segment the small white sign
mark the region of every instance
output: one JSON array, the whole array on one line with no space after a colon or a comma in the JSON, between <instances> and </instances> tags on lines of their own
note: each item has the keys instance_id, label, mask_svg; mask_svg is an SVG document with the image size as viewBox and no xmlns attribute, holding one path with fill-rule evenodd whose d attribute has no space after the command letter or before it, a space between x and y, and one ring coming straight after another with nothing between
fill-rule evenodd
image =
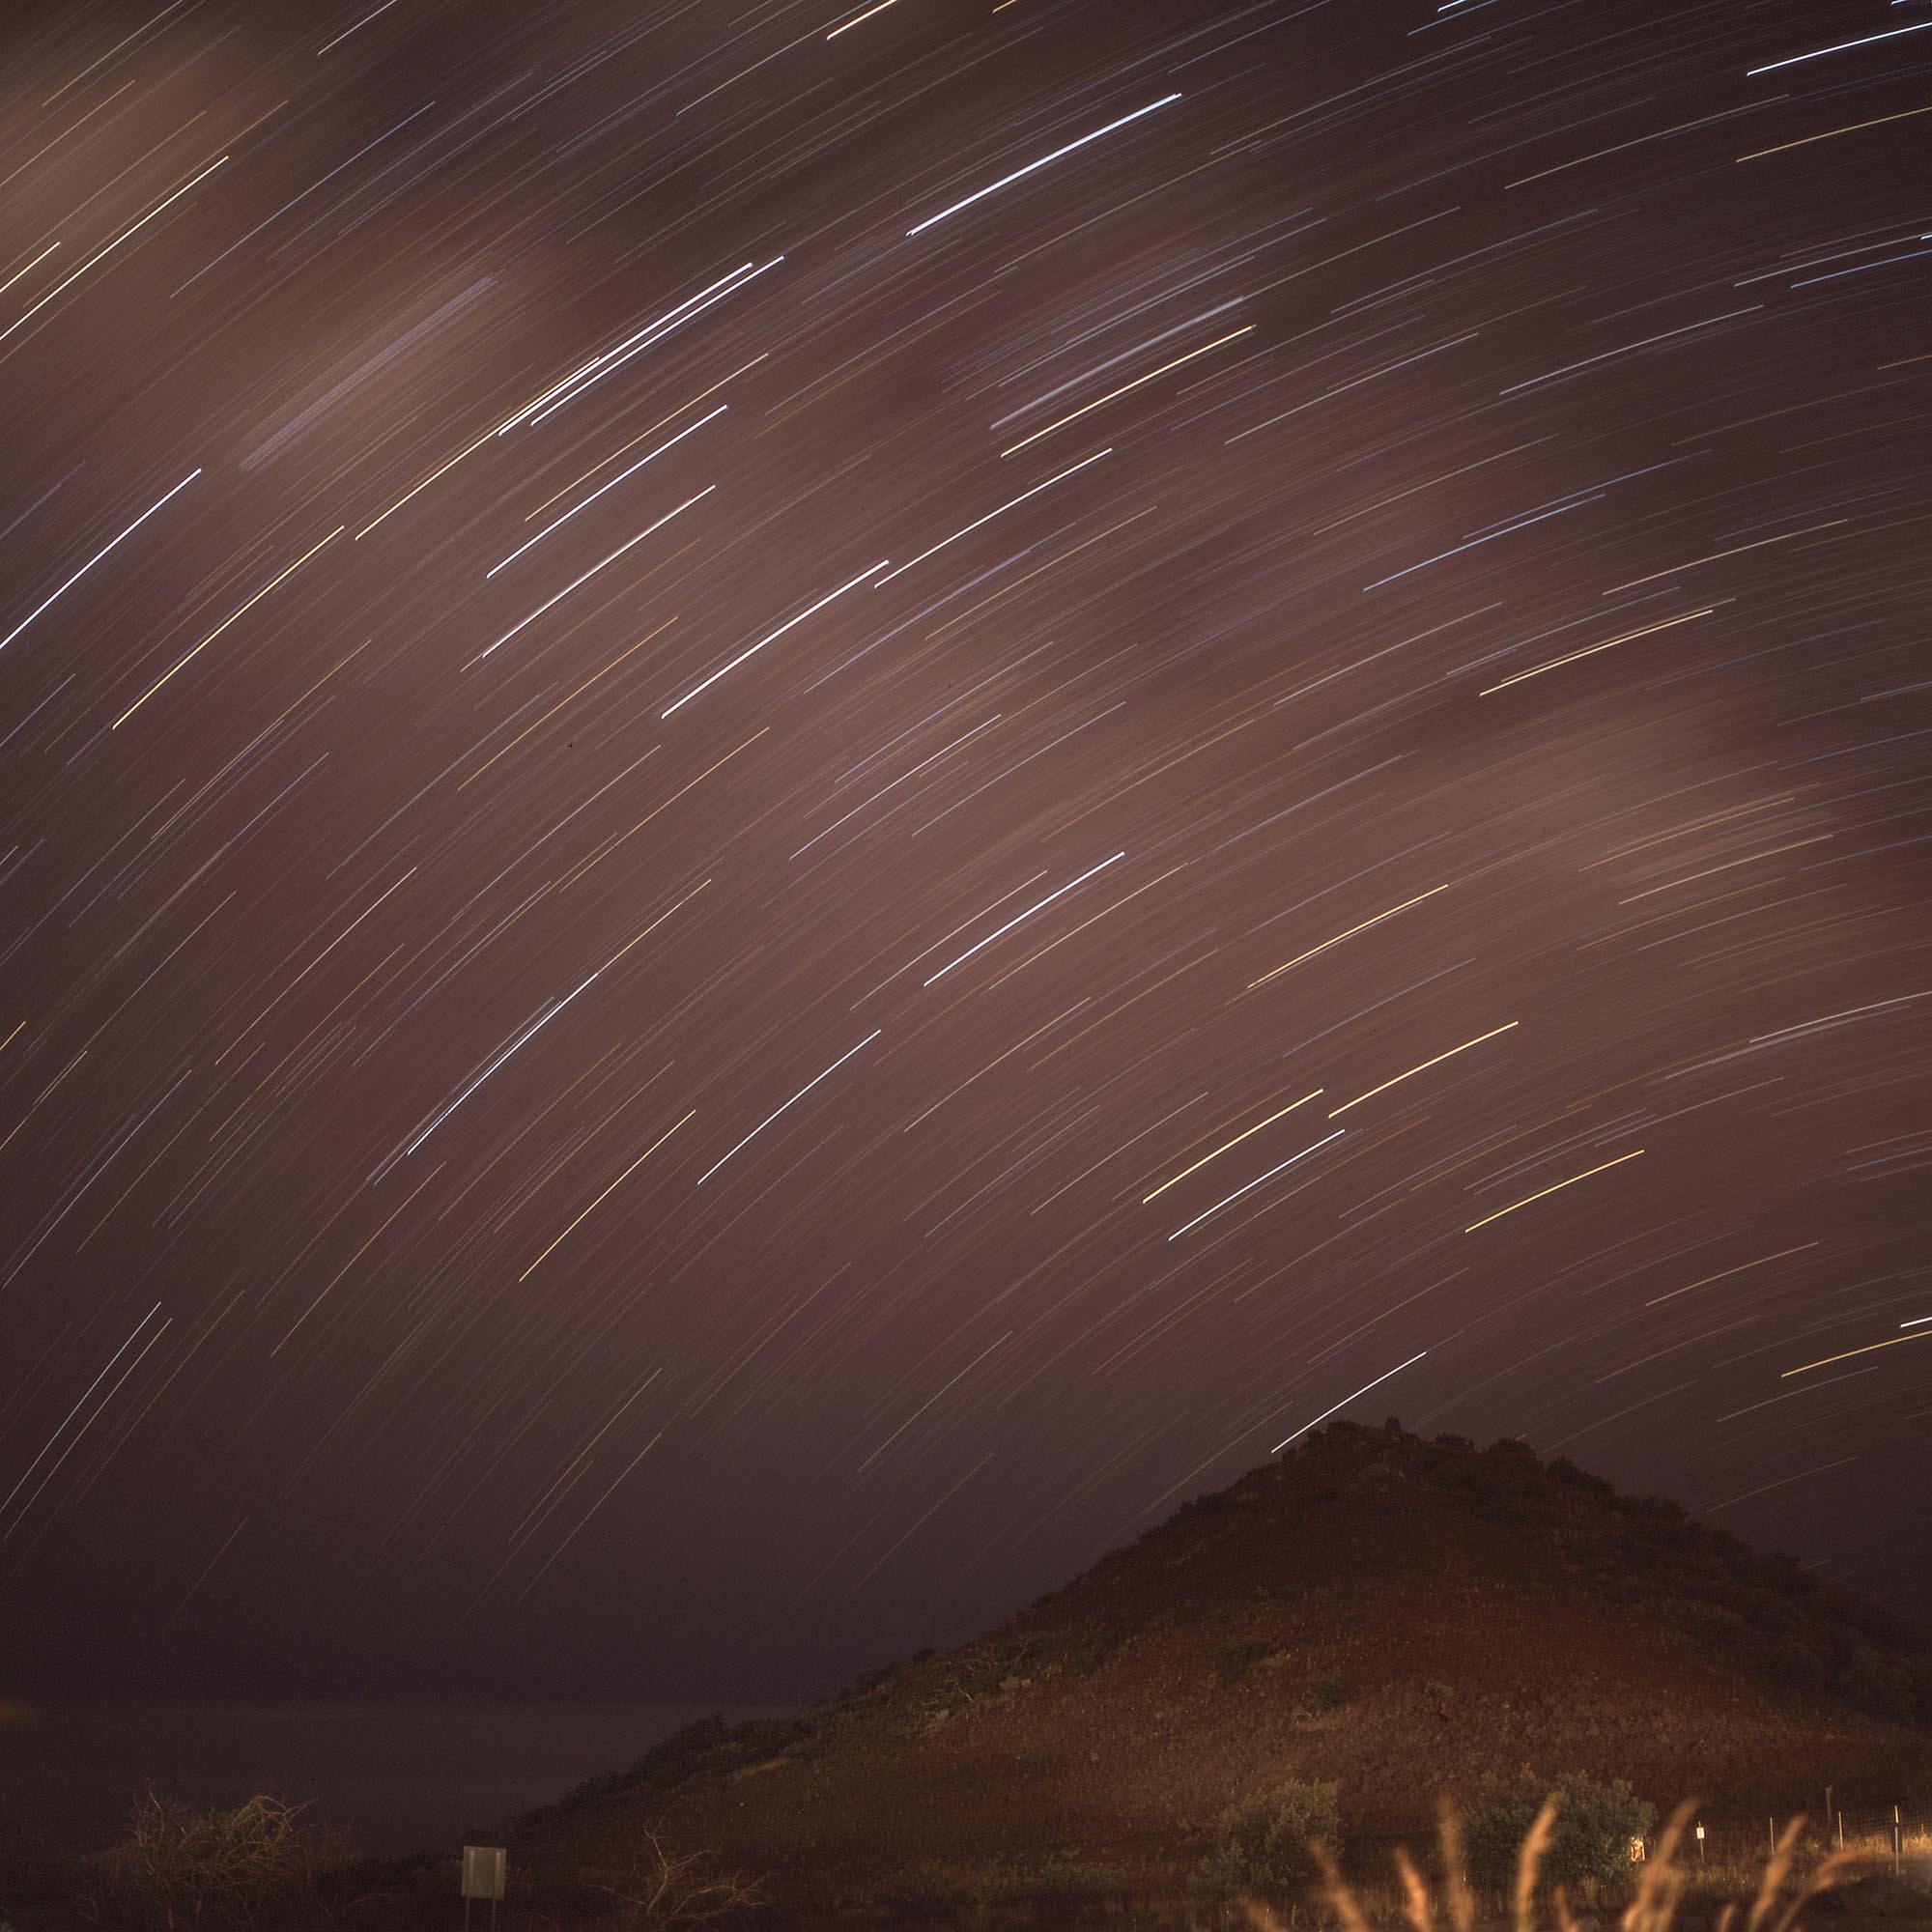
<instances>
[{"instance_id":1,"label":"small white sign","mask_svg":"<svg viewBox=\"0 0 1932 1932\"><path fill-rule=\"evenodd\" d=\"M504 1848L465 1845L462 1852L461 1895L465 1898L501 1899L504 1894L506 1853Z\"/></svg>"}]
</instances>

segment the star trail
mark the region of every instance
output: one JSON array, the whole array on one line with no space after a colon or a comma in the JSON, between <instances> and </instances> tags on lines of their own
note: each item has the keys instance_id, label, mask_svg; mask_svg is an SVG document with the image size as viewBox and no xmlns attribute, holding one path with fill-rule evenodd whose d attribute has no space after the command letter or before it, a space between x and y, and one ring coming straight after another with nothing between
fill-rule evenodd
<instances>
[{"instance_id":1,"label":"star trail","mask_svg":"<svg viewBox=\"0 0 1932 1932\"><path fill-rule=\"evenodd\" d=\"M919 1644L956 1641L1338 1411L1561 1452L1906 1606L1927 1588L1929 1350L1927 781L1932 39L1914 0L1663 5L1661 0L901 0L173 5L11 9L0 63L0 1647L23 1689L802 1695Z\"/></svg>"}]
</instances>

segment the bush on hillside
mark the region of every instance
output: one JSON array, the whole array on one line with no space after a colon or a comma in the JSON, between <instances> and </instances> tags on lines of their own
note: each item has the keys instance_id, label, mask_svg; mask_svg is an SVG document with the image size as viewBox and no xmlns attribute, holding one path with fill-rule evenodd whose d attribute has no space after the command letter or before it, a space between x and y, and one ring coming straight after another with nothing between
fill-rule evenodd
<instances>
[{"instance_id":1,"label":"bush on hillside","mask_svg":"<svg viewBox=\"0 0 1932 1932\"><path fill-rule=\"evenodd\" d=\"M595 1887L615 1901L620 1923L643 1932L689 1932L694 1928L727 1923L756 1912L765 1902L761 1881L743 1874L717 1870L715 1856L707 1852L677 1853L668 1850L656 1828L646 1824L631 1859Z\"/></svg>"},{"instance_id":2,"label":"bush on hillside","mask_svg":"<svg viewBox=\"0 0 1932 1932\"><path fill-rule=\"evenodd\" d=\"M203 1810L159 1797L151 1787L133 1808L128 1836L97 1859L84 1904L98 1923L154 1928L244 1928L256 1926L267 1912L291 1910L312 1896L321 1872L346 1858L347 1844L338 1834L319 1835L299 1823L301 1807L264 1794L231 1810Z\"/></svg>"},{"instance_id":3,"label":"bush on hillside","mask_svg":"<svg viewBox=\"0 0 1932 1932\"><path fill-rule=\"evenodd\" d=\"M1314 1680L1307 1686L1301 1700L1303 1711L1312 1716L1323 1715L1338 1709L1350 1700L1353 1689L1346 1680L1335 1677L1325 1677Z\"/></svg>"},{"instance_id":4,"label":"bush on hillside","mask_svg":"<svg viewBox=\"0 0 1932 1932\"><path fill-rule=\"evenodd\" d=\"M729 1741L733 1728L721 1712L714 1712L677 1728L634 1761L627 1771L601 1774L568 1792L560 1804L565 1807L639 1787L671 1788L697 1775Z\"/></svg>"},{"instance_id":5,"label":"bush on hillside","mask_svg":"<svg viewBox=\"0 0 1932 1932\"><path fill-rule=\"evenodd\" d=\"M743 1719L733 1724L718 1712L687 1723L659 1742L625 1770L601 1773L569 1790L552 1810L570 1810L642 1792L665 1793L700 1777L721 1776L753 1763L810 1755L823 1747L829 1726L879 1693L879 1685L904 1665L870 1674L837 1700L779 1718Z\"/></svg>"},{"instance_id":6,"label":"bush on hillside","mask_svg":"<svg viewBox=\"0 0 1932 1932\"><path fill-rule=\"evenodd\" d=\"M1758 1653L1759 1668L1773 1681L1792 1689L1806 1690L1821 1687L1825 1680L1825 1668L1815 1652L1794 1637L1784 1636L1761 1648Z\"/></svg>"},{"instance_id":7,"label":"bush on hillside","mask_svg":"<svg viewBox=\"0 0 1932 1932\"><path fill-rule=\"evenodd\" d=\"M1488 1776L1463 1815L1463 1846L1470 1877L1478 1885L1499 1889L1511 1883L1520 1847L1546 1800L1553 1796L1559 1803L1552 1836L1540 1869L1544 1881L1573 1888L1581 1880L1609 1881L1629 1873L1631 1839L1647 1835L1656 1814L1654 1805L1637 1798L1626 1780L1600 1782L1577 1772L1548 1780L1526 1768L1513 1778Z\"/></svg>"},{"instance_id":8,"label":"bush on hillside","mask_svg":"<svg viewBox=\"0 0 1932 1932\"><path fill-rule=\"evenodd\" d=\"M1221 1815L1216 1848L1201 1861L1200 1876L1204 1889L1217 1895L1282 1893L1306 1882L1318 1869L1315 1848L1332 1849L1341 1835L1336 1782L1290 1781L1253 1796Z\"/></svg>"},{"instance_id":9,"label":"bush on hillside","mask_svg":"<svg viewBox=\"0 0 1932 1932\"><path fill-rule=\"evenodd\" d=\"M1277 1646L1271 1639L1261 1637L1249 1637L1221 1645L1214 1653L1213 1663L1216 1676L1224 1681L1232 1681L1244 1675L1255 1665L1275 1653Z\"/></svg>"},{"instance_id":10,"label":"bush on hillside","mask_svg":"<svg viewBox=\"0 0 1932 1932\"><path fill-rule=\"evenodd\" d=\"M1913 1663L1904 1659L1886 1656L1867 1643L1858 1643L1852 1648L1838 1686L1849 1700L1873 1714L1899 1721L1911 1721L1916 1708Z\"/></svg>"}]
</instances>

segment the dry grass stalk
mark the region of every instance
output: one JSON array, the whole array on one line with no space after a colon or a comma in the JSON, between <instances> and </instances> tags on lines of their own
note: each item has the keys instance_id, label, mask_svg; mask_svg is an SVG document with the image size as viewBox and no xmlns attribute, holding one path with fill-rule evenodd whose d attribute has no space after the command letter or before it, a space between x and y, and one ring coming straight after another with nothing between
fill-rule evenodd
<instances>
[{"instance_id":1,"label":"dry grass stalk","mask_svg":"<svg viewBox=\"0 0 1932 1932\"><path fill-rule=\"evenodd\" d=\"M1802 1813L1790 1821L1765 1863L1755 1900L1744 1922L1743 1932L1796 1932L1803 1906L1830 1887L1854 1854L1843 1850L1822 1859L1788 1899L1783 1890L1805 1822ZM1678 1805L1640 1869L1635 1896L1620 1918L1620 1932L1671 1932L1683 1896L1686 1875L1677 1859L1695 1809L1693 1800ZM1545 1803L1520 1845L1511 1897L1514 1932L1538 1932L1535 1903L1538 1876L1551 1842L1558 1804L1553 1797ZM1439 1813L1443 1899L1449 1924L1441 1932L1474 1932L1477 1906L1467 1880L1458 1817L1445 1800ZM1374 1932L1358 1892L1348 1882L1325 1847L1314 1843L1309 1849L1321 1873L1321 1893L1344 1932ZM1402 1889L1402 1916L1410 1932L1438 1932L1435 1904L1429 1887L1405 1849L1397 1847L1393 1859ZM1246 1896L1237 1902L1256 1932L1285 1932L1279 1918L1263 1901ZM1563 1887L1553 1888L1552 1902L1558 1932L1580 1932ZM1716 1918L1715 1932L1735 1932L1738 1908L1727 1903Z\"/></svg>"},{"instance_id":2,"label":"dry grass stalk","mask_svg":"<svg viewBox=\"0 0 1932 1932\"><path fill-rule=\"evenodd\" d=\"M1791 1865L1797 1842L1805 1822L1804 1814L1793 1817L1777 1839L1764 1867L1760 1887L1747 1920L1747 1932L1759 1932L1769 1915Z\"/></svg>"},{"instance_id":3,"label":"dry grass stalk","mask_svg":"<svg viewBox=\"0 0 1932 1932\"><path fill-rule=\"evenodd\" d=\"M1326 1849L1314 1843L1309 1848L1322 1874L1324 1894L1346 1932L1371 1932L1370 1924L1356 1894L1344 1878Z\"/></svg>"},{"instance_id":4,"label":"dry grass stalk","mask_svg":"<svg viewBox=\"0 0 1932 1932\"><path fill-rule=\"evenodd\" d=\"M1398 1846L1393 1856L1404 1892L1404 1918L1413 1932L1434 1932L1432 1905L1427 1886L1404 1847Z\"/></svg>"},{"instance_id":5,"label":"dry grass stalk","mask_svg":"<svg viewBox=\"0 0 1932 1932\"><path fill-rule=\"evenodd\" d=\"M1263 1901L1248 1896L1244 1896L1236 1901L1248 1919L1255 1932L1286 1932L1279 1918Z\"/></svg>"},{"instance_id":6,"label":"dry grass stalk","mask_svg":"<svg viewBox=\"0 0 1932 1932\"><path fill-rule=\"evenodd\" d=\"M1846 1849L1830 1854L1813 1868L1775 1919L1771 1917L1794 1857L1805 1820L1802 1813L1790 1821L1767 1862L1759 1890L1747 1921L1747 1932L1759 1932L1768 1924L1771 1932L1791 1932L1804 1904L1831 1886L1854 1855Z\"/></svg>"},{"instance_id":7,"label":"dry grass stalk","mask_svg":"<svg viewBox=\"0 0 1932 1932\"><path fill-rule=\"evenodd\" d=\"M1535 1932L1533 1904L1538 1871L1550 1843L1558 1805L1553 1794L1542 1805L1522 1842L1519 1856L1512 1901L1516 1932Z\"/></svg>"},{"instance_id":8,"label":"dry grass stalk","mask_svg":"<svg viewBox=\"0 0 1932 1932\"><path fill-rule=\"evenodd\" d=\"M1684 1878L1676 1863L1676 1853L1695 1809L1695 1801L1686 1801L1676 1808L1656 1845L1656 1855L1643 1864L1636 1896L1622 1918L1623 1932L1666 1932L1675 1916Z\"/></svg>"},{"instance_id":9,"label":"dry grass stalk","mask_svg":"<svg viewBox=\"0 0 1932 1932\"><path fill-rule=\"evenodd\" d=\"M1441 1851L1446 1898L1453 1932L1473 1932L1476 1915L1474 1895L1467 1882L1460 1819L1451 1802L1445 1796L1438 1803L1438 1833Z\"/></svg>"}]
</instances>

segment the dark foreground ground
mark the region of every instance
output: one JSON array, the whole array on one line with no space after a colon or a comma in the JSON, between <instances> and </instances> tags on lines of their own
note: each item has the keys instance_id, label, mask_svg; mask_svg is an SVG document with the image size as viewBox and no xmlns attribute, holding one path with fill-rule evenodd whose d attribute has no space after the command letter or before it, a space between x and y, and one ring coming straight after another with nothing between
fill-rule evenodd
<instances>
[{"instance_id":1,"label":"dark foreground ground","mask_svg":"<svg viewBox=\"0 0 1932 1932\"><path fill-rule=\"evenodd\" d=\"M757 1932L1382 1932L1405 1924L1404 1901L1379 1847L1350 1859L1350 1875L1366 1925L1350 1928L1316 1886L1263 1905L1211 1899L1193 1890L1112 1891L1102 1869L1069 1866L1030 1882L988 1873L977 1887L931 1867L834 1908L797 1905L802 1872L761 1874L760 1897L746 1895L713 1860L669 1858L593 1879L515 1868L495 1922L501 1932L594 1932L618 1926L674 1932L704 1926ZM465 1924L456 1860L440 1855L339 1864L282 1899L250 1904L239 1894L106 1889L97 1859L15 1841L0 1849L0 1932L440 1932ZM1889 1856L1854 1857L1823 1892L1802 1900L1804 1859L1757 1922L1766 1932L1932 1932L1932 1849L1917 1843L1895 1876ZM1634 1932L1723 1932L1727 1909L1737 1932L1745 1932L1757 1901L1759 1874L1743 1864L1690 1873L1674 1910L1634 1923ZM1605 1932L1625 1922L1635 1888L1593 1888L1576 1901L1577 1932ZM1475 1932L1520 1932L1501 1895L1482 1897ZM1553 1908L1545 1903L1534 1916L1537 1928L1558 1926ZM491 1922L488 1905L471 1908L476 1929Z\"/></svg>"}]
</instances>

